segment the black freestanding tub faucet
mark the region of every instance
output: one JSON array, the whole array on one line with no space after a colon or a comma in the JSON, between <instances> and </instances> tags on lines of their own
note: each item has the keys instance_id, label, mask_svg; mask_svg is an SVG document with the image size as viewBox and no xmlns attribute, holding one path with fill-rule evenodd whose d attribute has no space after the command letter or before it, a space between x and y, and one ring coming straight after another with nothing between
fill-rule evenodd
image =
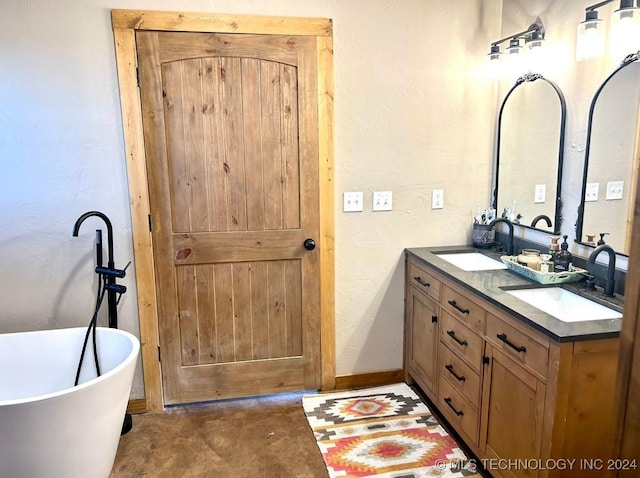
<instances>
[{"instance_id":1,"label":"black freestanding tub faucet","mask_svg":"<svg viewBox=\"0 0 640 478\"><path fill-rule=\"evenodd\" d=\"M104 221L107 229L107 248L108 252L107 267L103 267L102 256L103 249L101 228L96 230L96 266L95 271L104 281L104 287L107 292L108 318L108 324L110 328L117 328L118 324L117 309L118 297L126 292L126 287L115 283L117 278L121 278L125 277L127 265L123 270L116 269L113 256L113 232L112 223L106 215L98 211L90 211L81 215L76 221L73 228L73 236L77 238L80 227L85 220L91 217L98 217ZM121 435L128 433L132 428L132 419L131 414L125 413ZM96 309L96 317L98 310Z\"/></svg>"},{"instance_id":2,"label":"black freestanding tub faucet","mask_svg":"<svg viewBox=\"0 0 640 478\"><path fill-rule=\"evenodd\" d=\"M110 328L117 328L118 324L117 309L117 294L121 295L126 291L126 287L121 285L116 284L116 278L123 278L126 274L125 270L116 269L114 261L113 234L112 223L106 215L98 211L90 211L83 214L76 220L73 230L73 236L77 238L80 227L85 220L90 217L98 217L104 221L107 229L107 248L108 252L107 267L103 267L102 260L102 230L96 230L96 269L94 271L105 278L105 288L107 292L108 318L108 324Z\"/></svg>"}]
</instances>

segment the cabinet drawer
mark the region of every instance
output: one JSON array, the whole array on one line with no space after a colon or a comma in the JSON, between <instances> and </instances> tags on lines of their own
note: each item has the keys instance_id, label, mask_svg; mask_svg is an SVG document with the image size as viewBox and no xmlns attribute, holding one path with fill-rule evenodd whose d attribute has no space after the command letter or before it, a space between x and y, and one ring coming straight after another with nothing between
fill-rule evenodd
<instances>
[{"instance_id":1,"label":"cabinet drawer","mask_svg":"<svg viewBox=\"0 0 640 478\"><path fill-rule=\"evenodd\" d=\"M523 331L494 316L489 313L487 323L487 339L499 349L520 363L528 367L543 377L547 378L549 357L549 345L548 341L544 344L533 339ZM533 329L531 333L537 333Z\"/></svg>"},{"instance_id":2,"label":"cabinet drawer","mask_svg":"<svg viewBox=\"0 0 640 478\"><path fill-rule=\"evenodd\" d=\"M467 401L463 397L441 374L439 380L439 392L438 396L439 408L449 421L456 429L461 430L469 436L472 440L472 445L477 445L479 430L479 422L477 410Z\"/></svg>"},{"instance_id":3,"label":"cabinet drawer","mask_svg":"<svg viewBox=\"0 0 640 478\"><path fill-rule=\"evenodd\" d=\"M475 370L479 372L481 368L481 362L483 351L483 342L482 338L448 313L442 310L441 314L440 341L461 357Z\"/></svg>"},{"instance_id":4,"label":"cabinet drawer","mask_svg":"<svg viewBox=\"0 0 640 478\"><path fill-rule=\"evenodd\" d=\"M475 302L465 295L455 290L445 286L442 287L441 300L442 308L458 319L466 325L480 334L484 334L485 330L486 316L486 310Z\"/></svg>"},{"instance_id":5,"label":"cabinet drawer","mask_svg":"<svg viewBox=\"0 0 640 478\"><path fill-rule=\"evenodd\" d=\"M408 272L407 282L411 284L431 297L438 301L440 297L441 283L439 279L435 278L432 274L427 271L426 267L421 264L414 258L410 258L408 264Z\"/></svg>"},{"instance_id":6,"label":"cabinet drawer","mask_svg":"<svg viewBox=\"0 0 640 478\"><path fill-rule=\"evenodd\" d=\"M448 380L450 384L464 396L474 407L478 408L480 392L480 379L478 374L467 364L460 358L445 346L441 344L439 351L439 368L440 374Z\"/></svg>"}]
</instances>

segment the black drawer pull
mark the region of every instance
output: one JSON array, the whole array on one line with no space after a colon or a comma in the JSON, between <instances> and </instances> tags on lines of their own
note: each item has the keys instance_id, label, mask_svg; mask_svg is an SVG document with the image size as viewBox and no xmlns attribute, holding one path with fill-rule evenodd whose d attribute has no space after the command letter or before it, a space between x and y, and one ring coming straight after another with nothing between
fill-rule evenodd
<instances>
[{"instance_id":1,"label":"black drawer pull","mask_svg":"<svg viewBox=\"0 0 640 478\"><path fill-rule=\"evenodd\" d=\"M454 370L452 364L448 364L444 366L458 381L463 382L467 379L463 376L458 375Z\"/></svg>"},{"instance_id":2,"label":"black drawer pull","mask_svg":"<svg viewBox=\"0 0 640 478\"><path fill-rule=\"evenodd\" d=\"M448 303L453 307L460 312L464 314L469 314L470 312L470 310L468 309L464 309L457 305L456 301L454 300L449 300Z\"/></svg>"},{"instance_id":3,"label":"black drawer pull","mask_svg":"<svg viewBox=\"0 0 640 478\"><path fill-rule=\"evenodd\" d=\"M417 282L421 285L425 287L430 287L430 283L428 283L422 280L420 276L415 276L414 279Z\"/></svg>"},{"instance_id":4,"label":"black drawer pull","mask_svg":"<svg viewBox=\"0 0 640 478\"><path fill-rule=\"evenodd\" d=\"M447 331L447 334L456 341L459 345L463 346L467 346L468 344L466 340L462 340L458 339L455 335L455 331L454 330L451 330Z\"/></svg>"},{"instance_id":5,"label":"black drawer pull","mask_svg":"<svg viewBox=\"0 0 640 478\"><path fill-rule=\"evenodd\" d=\"M526 352L526 347L524 346L517 346L508 340L507 335L503 333L499 334L497 334L497 338L499 339L518 352Z\"/></svg>"},{"instance_id":6,"label":"black drawer pull","mask_svg":"<svg viewBox=\"0 0 640 478\"><path fill-rule=\"evenodd\" d=\"M437 323L438 319L437 315L432 315L432 319L431 317L432 323Z\"/></svg>"},{"instance_id":7,"label":"black drawer pull","mask_svg":"<svg viewBox=\"0 0 640 478\"><path fill-rule=\"evenodd\" d=\"M444 400L450 408L454 411L457 416L463 416L464 414L464 412L460 410L457 410L452 404L452 399L449 397L445 397Z\"/></svg>"}]
</instances>

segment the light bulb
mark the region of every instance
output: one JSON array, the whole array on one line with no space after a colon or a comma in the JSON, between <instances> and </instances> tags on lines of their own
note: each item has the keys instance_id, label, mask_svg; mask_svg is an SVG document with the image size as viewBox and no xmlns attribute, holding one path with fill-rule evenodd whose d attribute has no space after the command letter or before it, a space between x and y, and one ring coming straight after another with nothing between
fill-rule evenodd
<instances>
[{"instance_id":1,"label":"light bulb","mask_svg":"<svg viewBox=\"0 0 640 478\"><path fill-rule=\"evenodd\" d=\"M583 61L598 58L604 56L605 38L605 26L603 21L597 18L597 12L587 12L587 19L579 24L577 28L576 53L576 57L577 61Z\"/></svg>"},{"instance_id":2,"label":"light bulb","mask_svg":"<svg viewBox=\"0 0 640 478\"><path fill-rule=\"evenodd\" d=\"M492 45L490 53L487 56L489 64L488 67L488 74L490 78L496 80L500 79L502 74L501 61L501 54L498 45Z\"/></svg>"},{"instance_id":3,"label":"light bulb","mask_svg":"<svg viewBox=\"0 0 640 478\"><path fill-rule=\"evenodd\" d=\"M505 72L509 77L516 78L520 76L524 73L524 62L522 48L518 39L510 39L510 46L506 49L505 58Z\"/></svg>"},{"instance_id":4,"label":"light bulb","mask_svg":"<svg viewBox=\"0 0 640 478\"><path fill-rule=\"evenodd\" d=\"M527 56L527 62L529 67L529 71L536 72L541 72L543 68L544 64L544 40L542 39L529 40L526 44Z\"/></svg>"},{"instance_id":5,"label":"light bulb","mask_svg":"<svg viewBox=\"0 0 640 478\"><path fill-rule=\"evenodd\" d=\"M614 59L620 60L628 54L634 53L640 49L640 8L630 7L626 7L615 11L612 15L612 24L610 44L610 52Z\"/></svg>"}]
</instances>

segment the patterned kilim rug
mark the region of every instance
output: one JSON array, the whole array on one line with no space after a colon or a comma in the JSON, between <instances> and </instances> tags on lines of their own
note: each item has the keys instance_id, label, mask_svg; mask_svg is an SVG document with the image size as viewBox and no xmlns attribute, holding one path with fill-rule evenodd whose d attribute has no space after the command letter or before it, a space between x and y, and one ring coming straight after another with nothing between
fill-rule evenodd
<instances>
[{"instance_id":1,"label":"patterned kilim rug","mask_svg":"<svg viewBox=\"0 0 640 478\"><path fill-rule=\"evenodd\" d=\"M447 478L480 477L473 464L460 449L455 441L439 424L419 397L407 384L402 384L343 392L303 396L303 407L324 459L330 477L350 478L355 477L416 478L430 477Z\"/></svg>"}]
</instances>

